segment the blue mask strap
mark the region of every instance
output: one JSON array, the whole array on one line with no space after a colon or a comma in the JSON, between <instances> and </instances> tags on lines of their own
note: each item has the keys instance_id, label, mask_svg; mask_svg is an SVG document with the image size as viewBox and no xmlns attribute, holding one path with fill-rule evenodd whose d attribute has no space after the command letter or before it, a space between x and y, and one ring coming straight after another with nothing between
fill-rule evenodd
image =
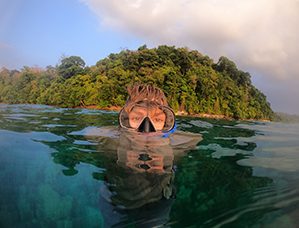
<instances>
[{"instance_id":1,"label":"blue mask strap","mask_svg":"<svg viewBox=\"0 0 299 228\"><path fill-rule=\"evenodd\" d=\"M175 121L174 126L170 131L166 132L162 135L162 138L166 138L170 136L169 135L175 132L177 128L176 123Z\"/></svg>"}]
</instances>

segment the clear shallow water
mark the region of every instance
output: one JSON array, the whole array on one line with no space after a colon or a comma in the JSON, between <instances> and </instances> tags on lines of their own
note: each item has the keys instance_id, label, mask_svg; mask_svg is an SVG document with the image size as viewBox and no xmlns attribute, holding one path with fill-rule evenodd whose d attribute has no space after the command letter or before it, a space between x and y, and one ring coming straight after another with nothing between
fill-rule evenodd
<instances>
[{"instance_id":1,"label":"clear shallow water","mask_svg":"<svg viewBox=\"0 0 299 228\"><path fill-rule=\"evenodd\" d=\"M119 140L119 135L108 128L105 133L107 137L98 137L95 133L102 127L117 125L117 113L79 109L65 109L34 105L0 105L0 227L95 227L114 226L149 227L164 224L171 227L184 227L188 226L207 227L299 227L299 124L260 123L220 121L192 118L178 118L178 129L185 132L201 133L203 138L195 147L179 154L165 144L154 144L148 148L143 148L147 153L137 154L138 159L144 161L152 159L151 163L155 170L151 173L145 161L139 168L149 171L141 172L134 170L136 157L136 139L131 141L124 137L121 144L114 143Z\"/></svg>"}]
</instances>

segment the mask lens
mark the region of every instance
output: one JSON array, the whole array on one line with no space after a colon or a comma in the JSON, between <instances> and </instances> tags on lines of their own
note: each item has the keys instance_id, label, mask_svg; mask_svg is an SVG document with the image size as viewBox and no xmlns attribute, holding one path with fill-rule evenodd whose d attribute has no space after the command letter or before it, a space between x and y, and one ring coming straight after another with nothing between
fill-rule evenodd
<instances>
[{"instance_id":1,"label":"mask lens","mask_svg":"<svg viewBox=\"0 0 299 228\"><path fill-rule=\"evenodd\" d=\"M119 116L119 120L120 126L124 128L128 128L137 130L141 125L144 121L144 120L147 116L152 126L154 127L155 131L170 131L174 126L175 120L175 116L173 112L169 107L163 106L143 107L145 106L135 105L137 106L133 107L130 113L128 113L123 109L120 111Z\"/></svg>"},{"instance_id":2,"label":"mask lens","mask_svg":"<svg viewBox=\"0 0 299 228\"><path fill-rule=\"evenodd\" d=\"M140 107L134 107L128 115L129 119L129 124L131 128L136 129L140 126L143 121L147 116L147 112L146 108Z\"/></svg>"}]
</instances>

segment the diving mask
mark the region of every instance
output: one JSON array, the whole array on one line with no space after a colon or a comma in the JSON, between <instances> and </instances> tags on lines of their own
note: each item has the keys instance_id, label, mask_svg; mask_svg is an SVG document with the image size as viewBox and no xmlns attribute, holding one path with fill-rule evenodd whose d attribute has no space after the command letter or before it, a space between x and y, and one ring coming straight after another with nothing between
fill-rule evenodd
<instances>
[{"instance_id":1,"label":"diving mask","mask_svg":"<svg viewBox=\"0 0 299 228\"><path fill-rule=\"evenodd\" d=\"M143 132L147 133L152 132L167 132L171 131L174 127L175 123L175 117L174 113L171 108L162 105L158 105L154 103L144 101L139 103L134 104L130 111L128 112L122 109L119 114L119 123L122 128L134 130L139 132Z\"/></svg>"}]
</instances>

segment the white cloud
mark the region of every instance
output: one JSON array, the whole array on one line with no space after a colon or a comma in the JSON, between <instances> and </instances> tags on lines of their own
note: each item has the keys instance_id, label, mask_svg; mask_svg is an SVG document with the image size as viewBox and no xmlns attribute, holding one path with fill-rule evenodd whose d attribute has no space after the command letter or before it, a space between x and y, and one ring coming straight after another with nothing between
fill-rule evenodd
<instances>
[{"instance_id":1,"label":"white cloud","mask_svg":"<svg viewBox=\"0 0 299 228\"><path fill-rule=\"evenodd\" d=\"M126 0L122 1L114 0L82 0L99 18L102 25L140 37L150 45L167 44L181 46L187 46L198 50L212 57L216 60L223 55L233 59L241 69L253 72L263 77L264 83L268 80L275 86L283 82L281 86L287 86L283 91L284 100L288 99L288 90L299 97L299 90L291 82L299 79L299 69L296 62L299 57L299 47L297 43L299 39L299 0L225 0L138 0ZM292 105L299 112L299 98ZM274 91L266 90L268 96L274 98ZM275 107L281 107L270 98ZM259 86L263 91L263 83Z\"/></svg>"}]
</instances>

